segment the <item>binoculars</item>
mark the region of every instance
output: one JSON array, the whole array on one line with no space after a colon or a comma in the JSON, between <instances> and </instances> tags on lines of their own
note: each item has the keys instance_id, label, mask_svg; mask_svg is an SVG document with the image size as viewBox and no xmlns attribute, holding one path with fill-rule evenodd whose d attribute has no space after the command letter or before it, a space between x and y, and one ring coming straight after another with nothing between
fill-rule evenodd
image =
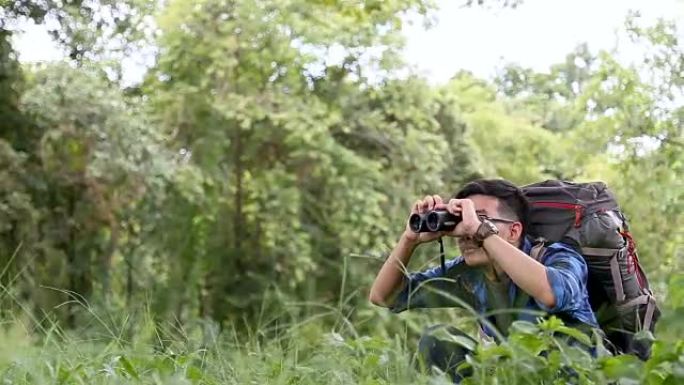
<instances>
[{"instance_id":1,"label":"binoculars","mask_svg":"<svg viewBox=\"0 0 684 385\"><path fill-rule=\"evenodd\" d=\"M416 233L429 232L452 231L456 226L462 220L461 216L454 215L445 210L434 210L423 214L412 214L409 219L409 226L412 231Z\"/></svg>"}]
</instances>

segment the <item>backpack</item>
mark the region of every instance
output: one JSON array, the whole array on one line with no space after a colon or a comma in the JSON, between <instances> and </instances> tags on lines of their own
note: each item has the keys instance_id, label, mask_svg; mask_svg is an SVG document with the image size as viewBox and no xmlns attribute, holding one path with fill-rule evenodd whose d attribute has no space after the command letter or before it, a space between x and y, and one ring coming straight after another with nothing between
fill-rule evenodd
<instances>
[{"instance_id":1,"label":"backpack","mask_svg":"<svg viewBox=\"0 0 684 385\"><path fill-rule=\"evenodd\" d=\"M651 342L644 338L635 338L635 334L641 331L653 331L660 314L655 298L649 287L648 281L639 263L635 242L630 233L627 219L621 211L614 196L603 182L578 183L556 180L549 180L525 186L522 189L530 204L530 215L528 219L528 233L537 240L532 256L541 261L544 243L562 242L572 246L582 255L588 266L587 286L589 301L613 353L634 354L644 361L650 356Z\"/></svg>"}]
</instances>

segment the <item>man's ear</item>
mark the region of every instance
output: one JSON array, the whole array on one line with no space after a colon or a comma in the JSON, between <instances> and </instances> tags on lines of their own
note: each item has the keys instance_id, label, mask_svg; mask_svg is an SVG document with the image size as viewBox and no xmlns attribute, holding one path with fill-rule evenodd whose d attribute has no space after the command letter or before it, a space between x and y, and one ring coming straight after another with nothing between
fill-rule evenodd
<instances>
[{"instance_id":1,"label":"man's ear","mask_svg":"<svg viewBox=\"0 0 684 385\"><path fill-rule=\"evenodd\" d=\"M509 235L511 240L515 242L517 242L521 240L523 229L522 223L518 222L513 222L509 227Z\"/></svg>"}]
</instances>

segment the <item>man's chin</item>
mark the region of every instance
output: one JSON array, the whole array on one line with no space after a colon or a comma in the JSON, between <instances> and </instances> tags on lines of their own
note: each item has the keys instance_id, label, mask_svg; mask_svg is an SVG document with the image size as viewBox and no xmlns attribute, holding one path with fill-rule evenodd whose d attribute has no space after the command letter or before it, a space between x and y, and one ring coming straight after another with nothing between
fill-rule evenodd
<instances>
[{"instance_id":1,"label":"man's chin","mask_svg":"<svg viewBox=\"0 0 684 385\"><path fill-rule=\"evenodd\" d=\"M470 266L480 266L488 263L487 255L484 255L480 249L475 249L473 250L464 250L462 253L465 263Z\"/></svg>"}]
</instances>

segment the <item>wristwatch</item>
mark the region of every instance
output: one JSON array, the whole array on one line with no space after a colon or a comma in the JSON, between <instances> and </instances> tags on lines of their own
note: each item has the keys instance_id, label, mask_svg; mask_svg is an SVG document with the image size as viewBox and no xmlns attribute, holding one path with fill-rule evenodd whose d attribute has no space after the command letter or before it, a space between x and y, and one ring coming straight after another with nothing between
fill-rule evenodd
<instances>
[{"instance_id":1,"label":"wristwatch","mask_svg":"<svg viewBox=\"0 0 684 385\"><path fill-rule=\"evenodd\" d=\"M494 223L487 219L484 219L481 223L473 237L474 241L478 243L481 247L486 238L490 237L488 236L499 234L499 230L494 224Z\"/></svg>"}]
</instances>

